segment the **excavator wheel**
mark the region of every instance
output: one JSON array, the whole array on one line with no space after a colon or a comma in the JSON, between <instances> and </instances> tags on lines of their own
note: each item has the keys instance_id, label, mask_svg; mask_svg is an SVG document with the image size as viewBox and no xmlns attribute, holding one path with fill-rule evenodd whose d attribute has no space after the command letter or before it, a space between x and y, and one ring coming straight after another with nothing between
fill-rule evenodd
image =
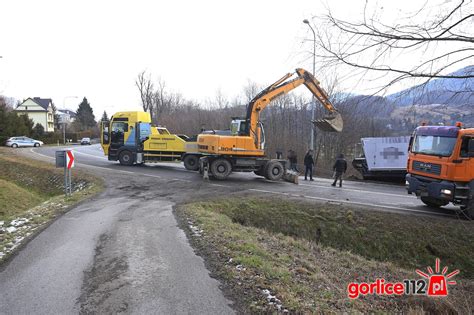
<instances>
[{"instance_id":1,"label":"excavator wheel","mask_svg":"<svg viewBox=\"0 0 474 315\"><path fill-rule=\"evenodd\" d=\"M270 160L270 161L266 163L264 175L266 179L274 181L280 180L283 176L285 171L283 166L279 161L275 160Z\"/></svg>"},{"instance_id":2,"label":"excavator wheel","mask_svg":"<svg viewBox=\"0 0 474 315\"><path fill-rule=\"evenodd\" d=\"M232 167L231 163L227 160L223 158L220 158L215 160L211 163L210 168L212 174L215 178L219 180L223 180L227 178L230 174L232 171Z\"/></svg>"},{"instance_id":3,"label":"excavator wheel","mask_svg":"<svg viewBox=\"0 0 474 315\"><path fill-rule=\"evenodd\" d=\"M199 169L199 157L196 155L189 154L184 157L183 162L184 165L187 170L196 171L200 170Z\"/></svg>"}]
</instances>

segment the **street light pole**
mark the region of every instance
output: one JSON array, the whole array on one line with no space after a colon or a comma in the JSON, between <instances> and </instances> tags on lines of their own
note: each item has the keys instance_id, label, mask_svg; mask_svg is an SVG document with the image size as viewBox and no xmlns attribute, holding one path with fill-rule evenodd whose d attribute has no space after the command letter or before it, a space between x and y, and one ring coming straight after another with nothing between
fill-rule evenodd
<instances>
[{"instance_id":1,"label":"street light pole","mask_svg":"<svg viewBox=\"0 0 474 315\"><path fill-rule=\"evenodd\" d=\"M304 19L303 22L304 23L308 25L313 33L313 76L315 76L315 64L316 44L316 37L315 32L310 23L307 19ZM310 150L314 150L314 149L315 128L313 123L311 123L310 145ZM312 121L314 121L315 117L315 98L313 95L312 99L311 120Z\"/></svg>"},{"instance_id":2,"label":"street light pole","mask_svg":"<svg viewBox=\"0 0 474 315\"><path fill-rule=\"evenodd\" d=\"M63 140L64 146L66 143L66 129L67 121L63 120ZM63 109L66 110L66 108L65 103L67 98L79 98L76 96L67 96L63 98Z\"/></svg>"}]
</instances>

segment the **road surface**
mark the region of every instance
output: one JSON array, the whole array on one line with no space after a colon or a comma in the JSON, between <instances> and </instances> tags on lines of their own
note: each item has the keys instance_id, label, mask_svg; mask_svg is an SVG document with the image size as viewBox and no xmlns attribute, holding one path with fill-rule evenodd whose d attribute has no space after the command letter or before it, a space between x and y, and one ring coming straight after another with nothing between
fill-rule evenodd
<instances>
[{"instance_id":1,"label":"road surface","mask_svg":"<svg viewBox=\"0 0 474 315\"><path fill-rule=\"evenodd\" d=\"M282 181L278 182L270 182L251 173L234 173L225 181L216 181L204 182L198 173L185 170L181 163L159 163L142 166L123 166L116 162L108 161L99 145L90 146L71 146L76 155L76 161L79 165L91 168L112 177L118 173L136 177L148 177L157 179L156 183L169 180L175 182L187 183L183 186L185 195L189 194L185 187L203 189L213 187L218 187L225 191L246 191L267 194L281 195L340 204L346 204L384 211L388 211L437 216L453 217L454 206L449 206L439 209L432 209L427 207L415 197L408 195L405 188L398 185L345 180L342 188L330 186L332 179L316 178L313 182L305 181L300 176L299 185L296 185ZM38 156L50 160L54 158L55 147L44 147L30 150ZM180 199L185 196L176 197Z\"/></svg>"},{"instance_id":2,"label":"road surface","mask_svg":"<svg viewBox=\"0 0 474 315\"><path fill-rule=\"evenodd\" d=\"M74 146L77 167L84 167L105 178L107 189L103 194L76 207L57 220L35 238L0 271L0 313L23 314L115 313L119 312L132 313L187 314L191 313L228 314L239 310L224 294L218 281L210 277L203 260L194 253L172 212L172 206L184 202L240 193L264 195L277 195L336 204L347 204L366 209L424 215L452 217L453 213L449 208L433 210L423 206L419 200L406 194L405 188L401 186L372 183L345 181L342 188L330 186L331 180L318 178L313 182L300 181L300 186L284 182L270 182L253 174L235 173L226 181L205 181L195 172L186 171L179 163L169 163L141 166L122 166L105 158L99 145L86 146ZM24 153L53 163L56 147L43 147L32 149L22 149Z\"/></svg>"}]
</instances>

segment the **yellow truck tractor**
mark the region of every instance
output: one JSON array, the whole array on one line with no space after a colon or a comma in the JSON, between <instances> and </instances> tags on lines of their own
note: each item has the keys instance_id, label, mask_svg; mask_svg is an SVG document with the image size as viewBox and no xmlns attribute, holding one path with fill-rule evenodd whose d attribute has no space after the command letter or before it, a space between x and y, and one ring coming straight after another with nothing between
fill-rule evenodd
<instances>
[{"instance_id":1,"label":"yellow truck tractor","mask_svg":"<svg viewBox=\"0 0 474 315\"><path fill-rule=\"evenodd\" d=\"M109 121L101 122L101 145L106 156L112 161L118 161L123 165L141 164L146 162L175 161L183 161L185 168L189 170L197 171L199 168L199 159L201 155L197 150L197 144L195 140L183 135L171 134L166 128L153 126L152 127L150 114L145 112L137 111L131 111L129 112L119 112L113 115Z\"/></svg>"}]
</instances>

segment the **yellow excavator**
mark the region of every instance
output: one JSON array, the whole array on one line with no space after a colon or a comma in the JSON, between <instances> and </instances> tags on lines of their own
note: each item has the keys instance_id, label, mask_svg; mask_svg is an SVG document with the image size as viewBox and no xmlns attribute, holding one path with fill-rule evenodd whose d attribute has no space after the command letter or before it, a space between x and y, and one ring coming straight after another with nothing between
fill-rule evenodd
<instances>
[{"instance_id":1,"label":"yellow excavator","mask_svg":"<svg viewBox=\"0 0 474 315\"><path fill-rule=\"evenodd\" d=\"M200 166L199 171L202 173L206 172L215 178L221 180L225 179L233 172L253 172L270 180L280 180L286 172L286 161L279 159L270 159L265 156L265 135L263 125L259 119L261 111L273 100L304 84L329 113L325 118L313 121L315 126L324 131L333 132L342 132L343 124L342 117L330 101L326 93L311 73L299 67L296 71L297 78L289 79L295 74L289 73L259 93L248 105L245 119L233 119L229 131L223 131L209 132L198 135L198 150L202 155L199 162Z\"/></svg>"}]
</instances>

